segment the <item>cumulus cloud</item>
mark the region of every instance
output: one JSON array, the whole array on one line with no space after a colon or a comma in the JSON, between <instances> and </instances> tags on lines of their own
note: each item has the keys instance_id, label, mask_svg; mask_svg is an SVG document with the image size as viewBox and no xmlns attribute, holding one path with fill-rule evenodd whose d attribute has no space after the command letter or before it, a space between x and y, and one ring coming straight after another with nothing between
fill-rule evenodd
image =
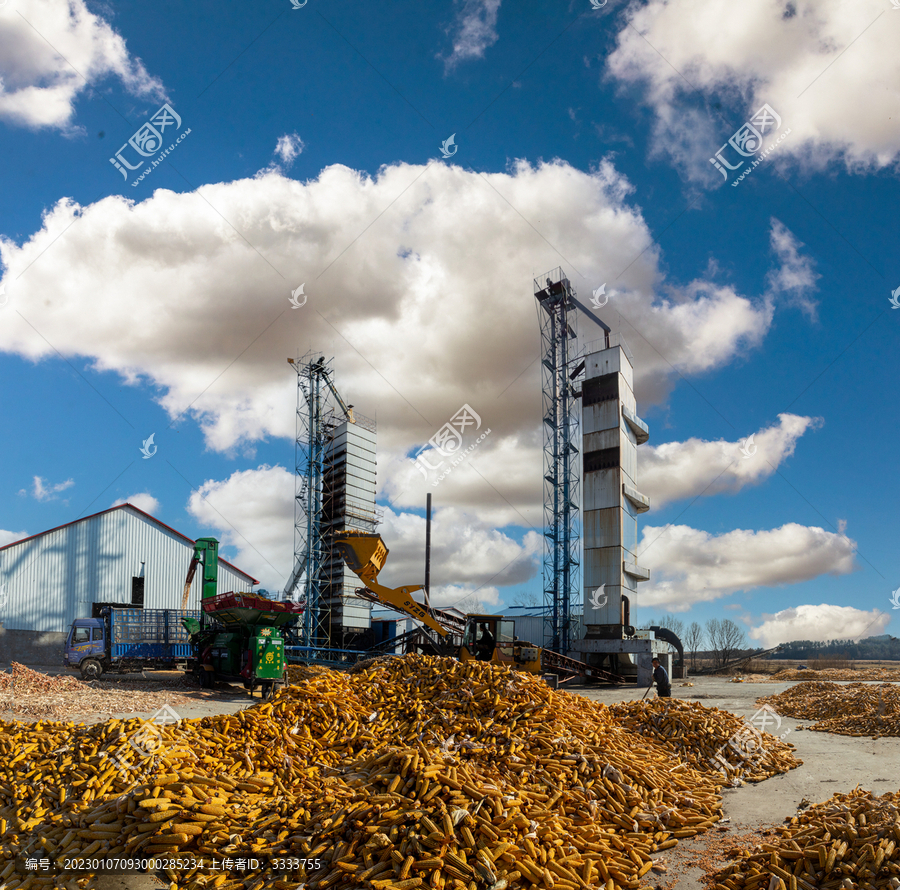
<instances>
[{"instance_id":1,"label":"cumulus cloud","mask_svg":"<svg viewBox=\"0 0 900 890\"><path fill-rule=\"evenodd\" d=\"M379 476L383 477L382 494L393 507L422 507L429 492L433 494L436 504L464 507L477 504L480 522L492 527L519 526L540 532L543 523L540 470L543 458L540 429L506 436L498 435L491 426L501 408L496 399L475 403L483 414L480 431L465 431L460 450L461 456L444 456L426 441L417 449L408 454L401 451L379 451ZM439 433L439 425L435 425L433 434Z\"/></svg>"},{"instance_id":2,"label":"cumulus cloud","mask_svg":"<svg viewBox=\"0 0 900 890\"><path fill-rule=\"evenodd\" d=\"M130 55L124 40L104 19L88 10L85 0L68 0L64 2L44 2L40 0L17 0L14 11L10 6L0 12L0 120L34 129L47 128L70 129L76 100L83 91L110 75L118 78L126 90L136 96L162 100L164 96L163 83L148 74L140 60Z\"/></svg>"},{"instance_id":3,"label":"cumulus cloud","mask_svg":"<svg viewBox=\"0 0 900 890\"><path fill-rule=\"evenodd\" d=\"M261 581L262 586L273 591L282 591L293 569L293 529L295 476L283 467L263 465L258 468L235 472L225 480L207 480L189 499L188 510L197 521L216 532L223 544L236 549L235 564ZM452 508L434 510L432 528L432 579L433 603L444 606L472 596L487 604L499 601L496 588L517 584L536 575L542 542L536 533L526 533L521 543L487 525L482 517L475 517ZM386 508L380 531L391 553L380 580L387 586L424 583L424 517Z\"/></svg>"},{"instance_id":4,"label":"cumulus cloud","mask_svg":"<svg viewBox=\"0 0 900 890\"><path fill-rule=\"evenodd\" d=\"M29 536L27 531L14 532L0 529L0 547L5 546L8 544L21 540Z\"/></svg>"},{"instance_id":5,"label":"cumulus cloud","mask_svg":"<svg viewBox=\"0 0 900 890\"><path fill-rule=\"evenodd\" d=\"M499 605L501 601L500 591L494 586L475 587L468 585L444 585L436 586L432 585L430 599L431 605L437 608L453 608L465 613L478 613ZM421 599L420 595L416 597Z\"/></svg>"},{"instance_id":6,"label":"cumulus cloud","mask_svg":"<svg viewBox=\"0 0 900 890\"><path fill-rule=\"evenodd\" d=\"M790 523L772 530L735 530L718 536L685 526L645 527L639 549L639 564L651 569L651 580L642 584L639 589L640 606L662 607L678 612L687 610L696 603L716 600L740 591L799 583L827 574L840 575L854 571L856 543L844 535L826 531L821 528Z\"/></svg>"},{"instance_id":7,"label":"cumulus cloud","mask_svg":"<svg viewBox=\"0 0 900 890\"><path fill-rule=\"evenodd\" d=\"M900 149L900 134L893 119L900 94L900 65L890 7L879 0L790 0L765 0L736 7L727 0L697 0L689 5L661 0L631 5L608 63L608 73L622 84L639 87L655 115L656 151L670 155L693 179L723 182L707 159L765 102L775 109L791 132L776 150L776 156L787 154L813 169L839 158L849 169L874 169L895 165ZM690 106L695 90L704 98L705 109ZM735 110L726 116L716 110L724 104Z\"/></svg>"},{"instance_id":8,"label":"cumulus cloud","mask_svg":"<svg viewBox=\"0 0 900 890\"><path fill-rule=\"evenodd\" d=\"M75 484L73 479L69 479L59 483L53 484L48 484L46 479L37 475L33 477L32 495L38 502L44 502L57 499L57 495L61 492L71 487ZM21 496L27 494L27 491L23 489L19 493Z\"/></svg>"},{"instance_id":9,"label":"cumulus cloud","mask_svg":"<svg viewBox=\"0 0 900 890\"><path fill-rule=\"evenodd\" d=\"M623 275L604 317L616 332L619 318L636 358L636 394L641 404L667 396L676 370L685 376L714 370L761 342L772 320L768 300L702 279L683 285L665 279L647 224L629 202L631 184L608 163L588 173L561 162L530 164L523 161L485 177L450 165L389 165L373 178L340 165L325 168L315 180L299 182L271 173L179 194L161 189L138 203L113 195L85 208L65 199L46 212L41 230L21 244L0 240L6 278L18 280L0 336L0 349L32 359L53 356L48 340L66 357L90 361L96 369L152 385L169 417L199 421L209 448L227 453L271 436L294 438L296 377L284 360L302 350L334 346L336 381L345 398L379 421L379 466L402 466L421 487L413 490L420 506L427 482L405 460L468 402L492 431L463 469L438 486L444 507L477 503L526 527L540 528L541 476L539 337L530 275L564 262L548 242L564 253L568 274L584 294L625 257L641 256ZM288 299L297 282L306 282L307 303L293 310ZM586 318L579 324L583 340L594 341L600 333ZM122 293L153 295L151 299L122 300ZM390 498L400 490L383 482Z\"/></svg>"},{"instance_id":10,"label":"cumulus cloud","mask_svg":"<svg viewBox=\"0 0 900 890\"><path fill-rule=\"evenodd\" d=\"M486 523L484 518L455 508L435 509L432 521L432 563L431 576L433 588L453 587L459 590L470 591L479 588L475 596L486 598L488 588L515 585L531 579L538 572L542 543L542 537L536 532L526 532L521 543ZM396 586L406 583L422 583L424 568L425 518L411 513L398 513L388 508L380 531L390 550L389 560L384 571L385 583Z\"/></svg>"},{"instance_id":11,"label":"cumulus cloud","mask_svg":"<svg viewBox=\"0 0 900 890\"><path fill-rule=\"evenodd\" d=\"M749 636L767 649L779 644L800 640L819 641L855 639L883 634L890 619L890 615L876 610L866 611L852 607L827 604L813 605L809 604L786 609L771 615L764 615L763 623L749 631Z\"/></svg>"},{"instance_id":12,"label":"cumulus cloud","mask_svg":"<svg viewBox=\"0 0 900 890\"><path fill-rule=\"evenodd\" d=\"M207 480L190 496L187 507L189 513L206 528L213 530L224 546L233 547L237 552L234 562L239 568L260 580L262 587L274 593L283 590L293 567L293 529L295 476L283 467L263 465L258 468L235 472L225 480Z\"/></svg>"},{"instance_id":13,"label":"cumulus cloud","mask_svg":"<svg viewBox=\"0 0 900 890\"><path fill-rule=\"evenodd\" d=\"M498 41L496 26L501 0L461 0L459 11L453 27L453 51L445 60L445 69L449 71L461 62L476 58L482 58L488 48Z\"/></svg>"},{"instance_id":14,"label":"cumulus cloud","mask_svg":"<svg viewBox=\"0 0 900 890\"><path fill-rule=\"evenodd\" d=\"M160 506L159 500L147 492L141 492L129 496L123 499L118 499L111 504L112 507L118 506L122 504L129 503L139 509L151 515L155 515Z\"/></svg>"},{"instance_id":15,"label":"cumulus cloud","mask_svg":"<svg viewBox=\"0 0 900 890\"><path fill-rule=\"evenodd\" d=\"M654 446L645 445L638 449L638 483L641 491L650 497L652 509L657 509L673 501L697 496L736 492L749 485L759 484L776 472L782 462L793 454L798 440L806 431L821 426L821 419L780 413L778 424L752 433L753 441L709 441L696 438Z\"/></svg>"}]
</instances>

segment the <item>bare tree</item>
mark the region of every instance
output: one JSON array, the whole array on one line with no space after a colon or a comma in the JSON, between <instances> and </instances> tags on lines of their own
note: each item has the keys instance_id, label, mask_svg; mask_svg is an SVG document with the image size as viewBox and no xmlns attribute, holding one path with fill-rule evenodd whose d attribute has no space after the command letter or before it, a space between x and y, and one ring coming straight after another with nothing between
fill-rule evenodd
<instances>
[{"instance_id":1,"label":"bare tree","mask_svg":"<svg viewBox=\"0 0 900 890\"><path fill-rule=\"evenodd\" d=\"M518 593L514 598L512 605L526 607L539 607L543 605L542 594L532 591L522 593Z\"/></svg>"},{"instance_id":2,"label":"bare tree","mask_svg":"<svg viewBox=\"0 0 900 890\"><path fill-rule=\"evenodd\" d=\"M696 663L697 653L702 644L703 638L703 630L701 626L698 622L694 621L688 628L685 637L683 641L687 650L690 652L691 660L691 670L696 670Z\"/></svg>"},{"instance_id":3,"label":"bare tree","mask_svg":"<svg viewBox=\"0 0 900 890\"><path fill-rule=\"evenodd\" d=\"M684 623L670 614L667 614L658 619L652 618L647 620L646 627L650 627L657 626L671 630L681 639L684 632Z\"/></svg>"},{"instance_id":4,"label":"bare tree","mask_svg":"<svg viewBox=\"0 0 900 890\"><path fill-rule=\"evenodd\" d=\"M724 619L720 625L722 659L723 665L746 645L745 633L735 622L730 619Z\"/></svg>"},{"instance_id":5,"label":"bare tree","mask_svg":"<svg viewBox=\"0 0 900 890\"><path fill-rule=\"evenodd\" d=\"M685 633L685 627L684 622L670 614L667 614L655 623L659 626L673 631L682 641Z\"/></svg>"},{"instance_id":6,"label":"bare tree","mask_svg":"<svg viewBox=\"0 0 900 890\"><path fill-rule=\"evenodd\" d=\"M722 624L719 619L715 618L707 619L706 626L706 633L709 646L713 656L715 666L721 666L722 662L723 641L721 628Z\"/></svg>"},{"instance_id":7,"label":"bare tree","mask_svg":"<svg viewBox=\"0 0 900 890\"><path fill-rule=\"evenodd\" d=\"M491 614L491 610L477 597L473 594L470 595L460 600L452 606L464 614Z\"/></svg>"}]
</instances>

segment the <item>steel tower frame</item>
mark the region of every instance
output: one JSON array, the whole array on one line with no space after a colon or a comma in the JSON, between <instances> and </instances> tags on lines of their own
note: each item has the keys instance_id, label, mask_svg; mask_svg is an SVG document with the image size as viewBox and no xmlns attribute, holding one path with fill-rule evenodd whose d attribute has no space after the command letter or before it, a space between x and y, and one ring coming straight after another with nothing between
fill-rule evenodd
<instances>
[{"instance_id":1,"label":"steel tower frame","mask_svg":"<svg viewBox=\"0 0 900 890\"><path fill-rule=\"evenodd\" d=\"M324 458L331 431L336 423L336 412L329 402L329 396L333 390L331 366L333 359L312 358L316 354L311 352L296 361L288 359L297 374L298 387L295 453L294 568L283 594L292 599L298 590L302 590L301 599L305 601L301 634L302 646L317 646L327 639L328 621L321 608L322 592L321 588L326 554L325 532L322 523Z\"/></svg>"},{"instance_id":2,"label":"steel tower frame","mask_svg":"<svg viewBox=\"0 0 900 890\"><path fill-rule=\"evenodd\" d=\"M580 451L577 444L581 417L574 401L578 395L573 382L584 369L577 343L577 316L579 307L573 287L560 267L533 281L541 335L542 397L542 418L544 430L544 550L543 573L544 613L544 647L565 655L570 649L571 616L581 599L579 547L580 537Z\"/></svg>"}]
</instances>

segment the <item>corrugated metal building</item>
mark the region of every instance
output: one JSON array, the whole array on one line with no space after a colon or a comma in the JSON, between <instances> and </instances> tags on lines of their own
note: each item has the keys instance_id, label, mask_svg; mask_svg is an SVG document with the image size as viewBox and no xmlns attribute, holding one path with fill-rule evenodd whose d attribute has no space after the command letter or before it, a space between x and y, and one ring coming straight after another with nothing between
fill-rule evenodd
<instances>
[{"instance_id":1,"label":"corrugated metal building","mask_svg":"<svg viewBox=\"0 0 900 890\"><path fill-rule=\"evenodd\" d=\"M130 504L126 503L13 543L0 548L0 616L0 623L6 631L26 631L54 634L65 633L75 618L90 618L95 604L137 605L149 609L180 608L186 574L193 554L193 540ZM249 591L258 581L220 557L218 573L218 591ZM199 571L195 577L187 608L199 609L201 579Z\"/></svg>"},{"instance_id":2,"label":"corrugated metal building","mask_svg":"<svg viewBox=\"0 0 900 890\"><path fill-rule=\"evenodd\" d=\"M335 533L348 529L374 533L380 518L376 498L377 427L375 421L356 413L353 422L345 421L336 425L326 446L324 460L322 521L326 554L323 566L322 594L323 624L327 627L329 644L336 648L356 648L360 643L360 636L371 628L371 603L356 597L354 591L362 586L362 582L349 568L333 544Z\"/></svg>"},{"instance_id":3,"label":"corrugated metal building","mask_svg":"<svg viewBox=\"0 0 900 890\"><path fill-rule=\"evenodd\" d=\"M519 640L531 642L538 646L542 646L544 629L546 622L543 614L534 615L520 614L515 610L506 610L505 617L515 619L515 632ZM572 642L583 639L585 632L582 614L570 614L570 624L569 637Z\"/></svg>"}]
</instances>

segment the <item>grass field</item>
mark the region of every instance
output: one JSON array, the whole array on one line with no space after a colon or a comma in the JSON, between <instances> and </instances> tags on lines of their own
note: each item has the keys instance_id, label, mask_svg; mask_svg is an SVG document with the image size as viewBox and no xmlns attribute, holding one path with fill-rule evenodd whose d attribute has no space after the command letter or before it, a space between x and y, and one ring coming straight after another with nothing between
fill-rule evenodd
<instances>
[{"instance_id":1,"label":"grass field","mask_svg":"<svg viewBox=\"0 0 900 890\"><path fill-rule=\"evenodd\" d=\"M900 661L868 660L852 660L837 658L787 659L760 659L756 658L735 667L729 668L730 673L748 673L773 674L785 669L797 669L801 664L812 670L834 669L849 670L859 670L873 668L900 668ZM713 660L709 658L698 658L696 665L698 670L713 666ZM686 654L685 660L690 671L691 663L690 654Z\"/></svg>"}]
</instances>

